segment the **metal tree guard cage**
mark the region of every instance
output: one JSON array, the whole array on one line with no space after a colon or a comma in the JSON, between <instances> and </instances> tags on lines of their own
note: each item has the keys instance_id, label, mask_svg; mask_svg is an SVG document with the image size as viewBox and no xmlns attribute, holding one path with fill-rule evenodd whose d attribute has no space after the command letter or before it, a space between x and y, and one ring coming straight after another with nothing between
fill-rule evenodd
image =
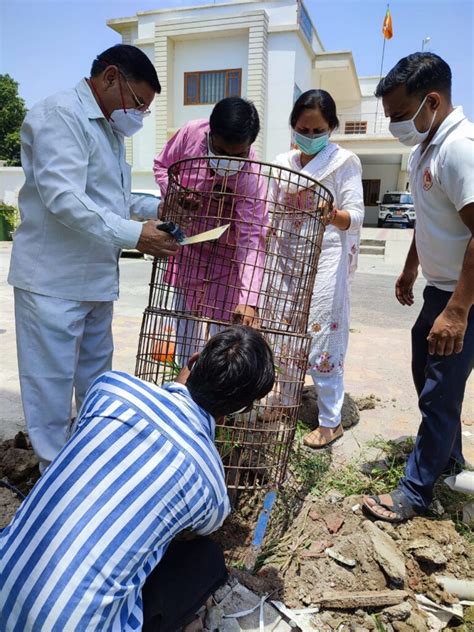
<instances>
[{"instance_id":1,"label":"metal tree guard cage","mask_svg":"<svg viewBox=\"0 0 474 632\"><path fill-rule=\"evenodd\" d=\"M169 168L169 184L164 202L163 219L177 223L190 236L229 224L225 233L217 240L182 246L177 256L169 260L154 259L148 305L144 312L137 355L136 376L156 384L172 380L194 352L201 349L212 335L238 321L237 306L241 312L250 307L257 326L275 352L276 382L271 394L256 404L250 413L233 415L217 422L216 442L224 463L227 484L230 489L253 489L265 485L282 483L296 426L297 416L307 366L310 340L307 330L310 304L325 225L332 207L332 195L319 182L305 175L280 167L255 161L239 159L237 164L224 157L213 159L204 157L181 160Z\"/></svg>"}]
</instances>

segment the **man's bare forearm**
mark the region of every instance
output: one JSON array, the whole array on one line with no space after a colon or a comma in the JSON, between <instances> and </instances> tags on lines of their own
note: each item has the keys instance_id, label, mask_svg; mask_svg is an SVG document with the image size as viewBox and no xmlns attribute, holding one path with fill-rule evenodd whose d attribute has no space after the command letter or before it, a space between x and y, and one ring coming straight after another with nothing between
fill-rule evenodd
<instances>
[{"instance_id":1,"label":"man's bare forearm","mask_svg":"<svg viewBox=\"0 0 474 632\"><path fill-rule=\"evenodd\" d=\"M406 259L404 267L404 271L416 271L419 266L419 260L417 252L416 244L415 231L414 231L412 240Z\"/></svg>"},{"instance_id":2,"label":"man's bare forearm","mask_svg":"<svg viewBox=\"0 0 474 632\"><path fill-rule=\"evenodd\" d=\"M458 282L448 305L450 309L454 309L464 314L468 313L474 302L474 238L471 238L466 250L460 275Z\"/></svg>"}]
</instances>

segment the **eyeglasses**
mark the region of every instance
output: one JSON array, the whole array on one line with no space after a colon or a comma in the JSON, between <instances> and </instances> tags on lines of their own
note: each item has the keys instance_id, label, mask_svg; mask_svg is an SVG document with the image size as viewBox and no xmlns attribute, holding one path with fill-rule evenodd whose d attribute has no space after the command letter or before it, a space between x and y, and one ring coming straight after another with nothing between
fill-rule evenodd
<instances>
[{"instance_id":1,"label":"eyeglasses","mask_svg":"<svg viewBox=\"0 0 474 632\"><path fill-rule=\"evenodd\" d=\"M151 115L151 109L147 108L145 103L136 94L132 88L130 84L124 75L119 70L119 78L121 74L134 100L137 111L138 109L145 116Z\"/></svg>"},{"instance_id":2,"label":"eyeglasses","mask_svg":"<svg viewBox=\"0 0 474 632\"><path fill-rule=\"evenodd\" d=\"M208 133L208 140L209 148L215 156L226 156L230 158L240 159L238 158L247 159L250 154L250 145L245 152L237 155L233 154L229 154L221 148L216 147L212 138L212 133Z\"/></svg>"},{"instance_id":3,"label":"eyeglasses","mask_svg":"<svg viewBox=\"0 0 474 632\"><path fill-rule=\"evenodd\" d=\"M121 95L123 108L125 109L123 98L121 83L120 77L122 76L134 100L136 108L138 111L142 112L143 116L147 116L151 113L151 109L147 108L145 102L137 96L124 74L122 70L115 64L104 58L98 58L98 62L99 61L107 66L114 66L118 72L120 93Z\"/></svg>"}]
</instances>

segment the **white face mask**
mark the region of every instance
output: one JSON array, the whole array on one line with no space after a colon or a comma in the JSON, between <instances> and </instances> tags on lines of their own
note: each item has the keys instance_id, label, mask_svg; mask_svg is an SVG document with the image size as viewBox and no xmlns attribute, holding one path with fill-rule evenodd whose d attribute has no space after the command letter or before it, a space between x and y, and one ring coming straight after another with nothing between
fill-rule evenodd
<instances>
[{"instance_id":1,"label":"white face mask","mask_svg":"<svg viewBox=\"0 0 474 632\"><path fill-rule=\"evenodd\" d=\"M210 147L210 140L208 135L208 155L210 159L209 162L210 166L216 174L222 177L228 176L232 176L238 173L242 166L242 162L240 160L236 160L221 158L217 158L215 153L213 153Z\"/></svg>"},{"instance_id":2,"label":"white face mask","mask_svg":"<svg viewBox=\"0 0 474 632\"><path fill-rule=\"evenodd\" d=\"M122 109L114 110L111 115L109 121L112 128L117 132L125 136L129 137L139 131L143 126L143 120L146 114L146 113L133 108L127 108L126 110Z\"/></svg>"},{"instance_id":3,"label":"white face mask","mask_svg":"<svg viewBox=\"0 0 474 632\"><path fill-rule=\"evenodd\" d=\"M426 139L430 132L437 114L437 109L433 114L432 120L429 128L426 132L421 132L417 129L414 121L424 105L427 99L427 95L423 100L418 109L412 118L404 121L392 122L389 125L389 130L393 136L397 138L401 143L407 146L414 146L423 143Z\"/></svg>"}]
</instances>

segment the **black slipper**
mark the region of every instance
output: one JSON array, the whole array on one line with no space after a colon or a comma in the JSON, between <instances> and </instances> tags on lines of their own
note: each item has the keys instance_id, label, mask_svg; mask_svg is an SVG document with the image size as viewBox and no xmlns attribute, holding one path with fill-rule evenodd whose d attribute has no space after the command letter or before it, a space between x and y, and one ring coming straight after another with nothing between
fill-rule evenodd
<instances>
[{"instance_id":1,"label":"black slipper","mask_svg":"<svg viewBox=\"0 0 474 632\"><path fill-rule=\"evenodd\" d=\"M410 519L417 515L417 513L408 500L404 493L401 490L397 489L388 495L392 498L393 505L388 505L380 501L380 497L376 495L367 497L370 499L375 501L378 506L395 514L395 517L389 517L381 515L378 513L369 505L364 500L363 505L364 510L368 512L372 516L380 520L392 523L400 523Z\"/></svg>"}]
</instances>

